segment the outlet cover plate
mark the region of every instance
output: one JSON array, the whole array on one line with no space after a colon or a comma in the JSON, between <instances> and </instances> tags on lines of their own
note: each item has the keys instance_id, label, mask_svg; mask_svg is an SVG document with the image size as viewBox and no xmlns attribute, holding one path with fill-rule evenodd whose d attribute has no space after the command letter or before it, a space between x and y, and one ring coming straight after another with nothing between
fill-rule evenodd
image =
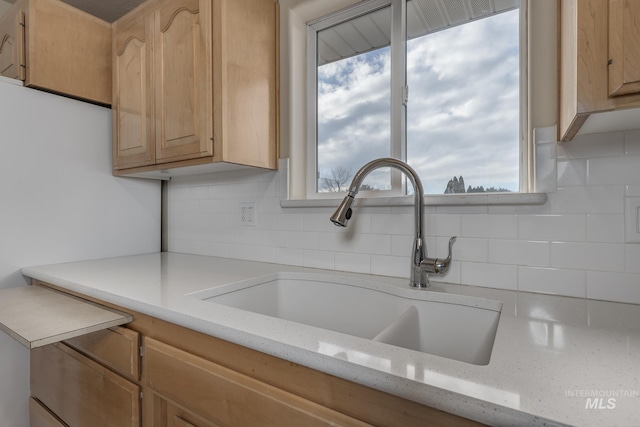
<instances>
[{"instance_id":1,"label":"outlet cover plate","mask_svg":"<svg viewBox=\"0 0 640 427\"><path fill-rule=\"evenodd\" d=\"M256 205L255 201L250 203L240 203L240 225L245 226L256 226Z\"/></svg>"},{"instance_id":2,"label":"outlet cover plate","mask_svg":"<svg viewBox=\"0 0 640 427\"><path fill-rule=\"evenodd\" d=\"M640 243L640 197L625 197L625 243Z\"/></svg>"}]
</instances>

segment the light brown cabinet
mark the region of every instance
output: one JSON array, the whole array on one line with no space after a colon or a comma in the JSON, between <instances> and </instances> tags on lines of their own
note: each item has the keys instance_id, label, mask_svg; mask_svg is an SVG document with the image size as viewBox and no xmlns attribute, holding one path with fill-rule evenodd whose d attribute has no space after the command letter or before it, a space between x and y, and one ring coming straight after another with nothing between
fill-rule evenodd
<instances>
[{"instance_id":1,"label":"light brown cabinet","mask_svg":"<svg viewBox=\"0 0 640 427\"><path fill-rule=\"evenodd\" d=\"M206 171L207 166L224 163L276 169L278 152L277 23L278 3L274 0L149 0L113 24L113 160L114 174L162 177L161 171L187 167L200 167L199 172Z\"/></svg>"},{"instance_id":2,"label":"light brown cabinet","mask_svg":"<svg viewBox=\"0 0 640 427\"><path fill-rule=\"evenodd\" d=\"M133 311L134 321L124 327L117 327L32 351L31 385L35 405L32 412L32 427L39 427L42 419L62 420L66 425L102 425L125 426L142 422L142 427L208 427L281 425L286 426L362 426L368 425L391 426L478 426L475 422L247 348ZM141 360L139 374L122 367L131 365L128 361ZM112 304L94 301L108 307L120 309ZM110 406L110 413L105 413L105 405ZM141 343L142 351L138 352L137 342Z\"/></svg>"},{"instance_id":3,"label":"light brown cabinet","mask_svg":"<svg viewBox=\"0 0 640 427\"><path fill-rule=\"evenodd\" d=\"M640 4L633 0L561 0L560 5L559 81L560 89L558 138L562 141L571 140L592 114L617 111L640 107L640 35Z\"/></svg>"},{"instance_id":4,"label":"light brown cabinet","mask_svg":"<svg viewBox=\"0 0 640 427\"><path fill-rule=\"evenodd\" d=\"M122 426L139 427L141 414L140 407L140 387L118 375L75 350L60 342L31 350L30 358L31 366L31 393L33 397L67 426L73 427L96 426L94 427Z\"/></svg>"},{"instance_id":5,"label":"light brown cabinet","mask_svg":"<svg viewBox=\"0 0 640 427\"><path fill-rule=\"evenodd\" d=\"M0 75L7 77L24 80L26 86L37 88L105 105L111 104L111 28L110 24L58 0L18 0L0 20Z\"/></svg>"},{"instance_id":6,"label":"light brown cabinet","mask_svg":"<svg viewBox=\"0 0 640 427\"><path fill-rule=\"evenodd\" d=\"M616 96L640 93L640 2L632 0L609 0L609 7L609 95Z\"/></svg>"},{"instance_id":7,"label":"light brown cabinet","mask_svg":"<svg viewBox=\"0 0 640 427\"><path fill-rule=\"evenodd\" d=\"M4 15L0 17L0 75L15 79L24 80L25 71L24 48L24 28L25 22L24 10L19 6L14 6Z\"/></svg>"}]
</instances>

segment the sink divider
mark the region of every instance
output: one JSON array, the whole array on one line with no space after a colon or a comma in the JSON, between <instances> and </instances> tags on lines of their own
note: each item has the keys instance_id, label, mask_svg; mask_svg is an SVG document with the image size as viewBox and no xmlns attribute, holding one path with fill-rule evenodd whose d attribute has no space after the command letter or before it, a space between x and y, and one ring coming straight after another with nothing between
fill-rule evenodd
<instances>
[{"instance_id":1,"label":"sink divider","mask_svg":"<svg viewBox=\"0 0 640 427\"><path fill-rule=\"evenodd\" d=\"M420 343L419 311L413 305L409 307L398 317L372 339L374 341L380 342L405 348L419 351Z\"/></svg>"}]
</instances>

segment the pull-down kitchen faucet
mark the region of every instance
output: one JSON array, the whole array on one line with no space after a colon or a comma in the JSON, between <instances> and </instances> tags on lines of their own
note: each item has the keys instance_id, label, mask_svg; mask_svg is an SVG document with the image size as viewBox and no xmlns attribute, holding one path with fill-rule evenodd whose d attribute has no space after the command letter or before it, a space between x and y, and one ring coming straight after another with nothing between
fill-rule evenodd
<instances>
[{"instance_id":1,"label":"pull-down kitchen faucet","mask_svg":"<svg viewBox=\"0 0 640 427\"><path fill-rule=\"evenodd\" d=\"M443 274L448 271L451 260L453 243L457 240L455 236L450 239L448 257L444 259L432 258L427 258L427 249L424 244L423 235L424 212L423 203L424 190L421 182L416 172L407 163L391 158L380 158L365 164L355 175L352 181L347 194L330 219L337 226L346 227L348 222L352 215L351 207L365 177L373 170L384 167L391 167L402 171L412 183L414 190L415 238L412 250L410 286L424 288L429 286L428 273Z\"/></svg>"}]
</instances>

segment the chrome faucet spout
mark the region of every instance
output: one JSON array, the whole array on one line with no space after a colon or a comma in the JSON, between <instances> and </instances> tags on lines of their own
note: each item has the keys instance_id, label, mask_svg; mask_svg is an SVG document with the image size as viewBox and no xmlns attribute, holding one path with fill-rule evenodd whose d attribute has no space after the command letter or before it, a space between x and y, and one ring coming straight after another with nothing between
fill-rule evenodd
<instances>
[{"instance_id":1,"label":"chrome faucet spout","mask_svg":"<svg viewBox=\"0 0 640 427\"><path fill-rule=\"evenodd\" d=\"M417 172L406 163L392 158L380 158L367 163L356 172L350 186L349 191L330 219L337 226L346 227L353 212L351 207L359 190L366 176L374 170L385 167L391 167L399 170L404 173L414 187L414 198L415 236L411 258L411 272L410 285L414 287L423 288L430 286L427 273L443 274L448 270L451 259L452 247L455 237L450 240L449 249L449 255L446 259L428 258L426 246L423 239L424 219L423 207L424 193L423 187Z\"/></svg>"}]
</instances>

